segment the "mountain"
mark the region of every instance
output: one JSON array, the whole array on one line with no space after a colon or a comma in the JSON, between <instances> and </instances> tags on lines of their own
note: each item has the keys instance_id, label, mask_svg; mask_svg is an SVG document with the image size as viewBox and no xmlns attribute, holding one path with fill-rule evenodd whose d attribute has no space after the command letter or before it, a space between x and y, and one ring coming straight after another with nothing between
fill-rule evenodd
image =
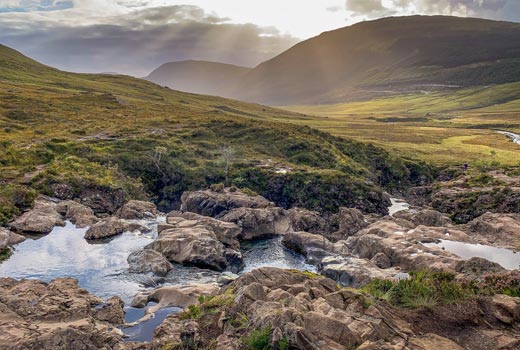
<instances>
[{"instance_id":1,"label":"mountain","mask_svg":"<svg viewBox=\"0 0 520 350\"><path fill-rule=\"evenodd\" d=\"M251 69L244 67L233 65L214 62L189 60L189 61L170 62L162 65L147 76L146 79L160 85L187 92L202 94L222 96L228 96L232 94L228 91L240 81Z\"/></svg>"},{"instance_id":2,"label":"mountain","mask_svg":"<svg viewBox=\"0 0 520 350\"><path fill-rule=\"evenodd\" d=\"M212 62L188 61L167 63L151 73L146 79L184 91L214 95L270 105L315 104L347 102L414 92L425 92L491 85L520 81L520 24L473 18L463 18L447 16L410 16L406 17L392 17L358 23L347 27L327 32L298 44L276 57L252 69Z\"/></svg>"},{"instance_id":3,"label":"mountain","mask_svg":"<svg viewBox=\"0 0 520 350\"><path fill-rule=\"evenodd\" d=\"M95 200L102 206L113 200L124 198L151 198L164 210L176 207L183 192L225 182L254 191L285 207L298 206L327 211L337 211L340 206L355 206L367 212L385 213L388 202L382 188L397 188L413 181L408 166L418 167L413 162L396 157L378 147L336 137L308 127L273 121L303 119L304 115L264 106L216 97L180 92L140 79L120 75L67 73L41 64L5 46L0 46L0 226L20 213L37 193L63 198L101 198Z\"/></svg>"},{"instance_id":4,"label":"mountain","mask_svg":"<svg viewBox=\"0 0 520 350\"><path fill-rule=\"evenodd\" d=\"M239 99L274 105L328 103L362 99L413 91L425 91L520 81L520 24L479 19L441 16L412 16L408 17L395 17L363 22L347 27L325 33L300 43L276 57L259 65L245 76L234 90L232 96Z\"/></svg>"}]
</instances>

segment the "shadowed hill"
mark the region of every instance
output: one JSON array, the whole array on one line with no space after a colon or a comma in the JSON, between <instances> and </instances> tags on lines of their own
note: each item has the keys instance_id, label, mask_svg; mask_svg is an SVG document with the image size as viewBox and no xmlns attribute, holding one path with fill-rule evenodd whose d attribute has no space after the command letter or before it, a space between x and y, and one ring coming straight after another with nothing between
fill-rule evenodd
<instances>
[{"instance_id":1,"label":"shadowed hill","mask_svg":"<svg viewBox=\"0 0 520 350\"><path fill-rule=\"evenodd\" d=\"M145 79L161 85L183 91L194 93L221 96L226 96L230 95L229 89L237 84L251 69L244 67L221 63L202 61L189 61L172 62L164 64L152 72Z\"/></svg>"},{"instance_id":2,"label":"shadowed hill","mask_svg":"<svg viewBox=\"0 0 520 350\"><path fill-rule=\"evenodd\" d=\"M479 19L438 16L413 16L389 18L364 22L340 29L328 32L298 44L275 58L261 64L245 76L232 96L245 100L277 105L290 104L338 102L413 91L424 91L512 82L520 80L520 24Z\"/></svg>"}]
</instances>

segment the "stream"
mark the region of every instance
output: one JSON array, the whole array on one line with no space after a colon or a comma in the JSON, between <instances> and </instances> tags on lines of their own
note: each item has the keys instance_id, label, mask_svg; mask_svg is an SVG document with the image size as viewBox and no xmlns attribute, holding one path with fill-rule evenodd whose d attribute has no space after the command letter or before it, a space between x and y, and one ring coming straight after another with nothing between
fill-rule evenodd
<instances>
[{"instance_id":1,"label":"stream","mask_svg":"<svg viewBox=\"0 0 520 350\"><path fill-rule=\"evenodd\" d=\"M497 131L497 132L510 138L512 141L513 142L517 144L520 144L520 134L512 133L514 132L502 131Z\"/></svg>"}]
</instances>

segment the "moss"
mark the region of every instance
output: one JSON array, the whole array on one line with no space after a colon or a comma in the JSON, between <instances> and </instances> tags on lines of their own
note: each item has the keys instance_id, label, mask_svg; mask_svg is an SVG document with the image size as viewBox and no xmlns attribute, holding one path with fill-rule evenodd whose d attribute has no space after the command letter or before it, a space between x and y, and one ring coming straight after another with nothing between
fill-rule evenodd
<instances>
[{"instance_id":1,"label":"moss","mask_svg":"<svg viewBox=\"0 0 520 350\"><path fill-rule=\"evenodd\" d=\"M5 248L0 248L0 262L6 260L11 256L12 252L10 248L8 247L3 247Z\"/></svg>"}]
</instances>

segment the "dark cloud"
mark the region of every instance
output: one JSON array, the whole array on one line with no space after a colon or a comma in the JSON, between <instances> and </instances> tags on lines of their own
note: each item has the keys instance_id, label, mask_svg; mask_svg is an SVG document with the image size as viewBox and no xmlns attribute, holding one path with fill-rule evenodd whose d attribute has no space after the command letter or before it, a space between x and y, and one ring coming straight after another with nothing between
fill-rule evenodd
<instances>
[{"instance_id":1,"label":"dark cloud","mask_svg":"<svg viewBox=\"0 0 520 350\"><path fill-rule=\"evenodd\" d=\"M137 10L125 15L112 16L105 23L79 26L51 21L39 14L28 21L26 14L17 14L19 17L0 15L0 42L15 48L36 59L48 64L65 70L91 72L117 72L142 76L146 75L160 64L171 61L194 59L217 61L248 66L253 66L278 54L298 41L293 37L280 35L276 29L261 27L251 24L233 24L222 18L207 14L200 7L180 5Z\"/></svg>"}]
</instances>

